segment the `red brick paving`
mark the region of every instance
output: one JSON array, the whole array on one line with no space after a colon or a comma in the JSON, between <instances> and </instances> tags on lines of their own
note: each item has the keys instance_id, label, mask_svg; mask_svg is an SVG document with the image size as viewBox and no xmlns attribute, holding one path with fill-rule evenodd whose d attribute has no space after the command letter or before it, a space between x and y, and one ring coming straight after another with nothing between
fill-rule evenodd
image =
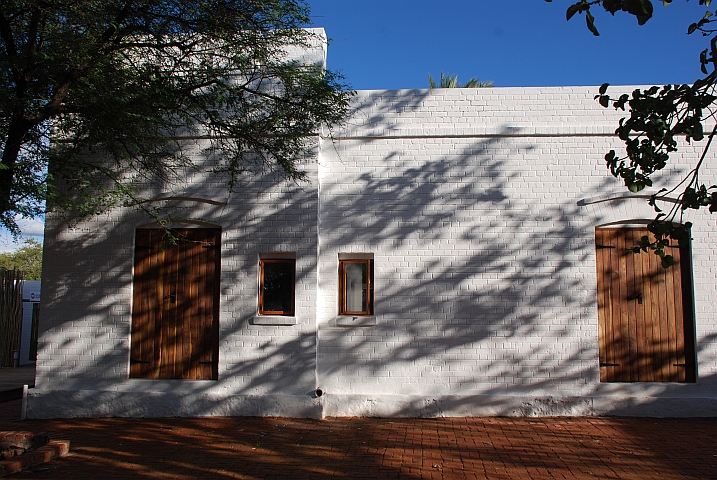
<instances>
[{"instance_id":1,"label":"red brick paving","mask_svg":"<svg viewBox=\"0 0 717 480\"><path fill-rule=\"evenodd\" d=\"M71 441L71 455L49 463L51 469L18 473L11 478L38 478L67 479L99 478L103 480L132 478L173 479L211 478L228 479L338 478L355 479L560 479L590 478L649 479L717 479L717 419L585 418L475 418L419 419L333 418L324 420L273 418L111 419L19 420L20 401L0 403L0 430L19 430L48 434Z\"/></svg>"},{"instance_id":2,"label":"red brick paving","mask_svg":"<svg viewBox=\"0 0 717 480\"><path fill-rule=\"evenodd\" d=\"M9 458L0 457L0 476L4 476L30 468L47 462L69 453L69 442L65 440L49 438L44 435L38 435L26 432L4 432L0 431L0 444L14 444L24 448L29 447L34 443L38 447L18 456L16 455Z\"/></svg>"}]
</instances>

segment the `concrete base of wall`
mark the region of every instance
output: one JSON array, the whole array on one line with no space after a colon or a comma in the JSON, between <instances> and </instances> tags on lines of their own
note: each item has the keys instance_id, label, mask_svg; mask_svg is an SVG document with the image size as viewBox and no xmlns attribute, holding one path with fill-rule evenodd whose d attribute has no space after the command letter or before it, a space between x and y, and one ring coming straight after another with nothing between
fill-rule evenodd
<instances>
[{"instance_id":1,"label":"concrete base of wall","mask_svg":"<svg viewBox=\"0 0 717 480\"><path fill-rule=\"evenodd\" d=\"M132 417L136 418L167 417L236 416L271 416L305 418L322 418L322 409L320 400L308 395L301 396L275 395L251 396L247 395L235 396L212 393L144 392L124 392L100 390L46 391L32 389L28 393L26 414L28 419L57 418Z\"/></svg>"},{"instance_id":2,"label":"concrete base of wall","mask_svg":"<svg viewBox=\"0 0 717 480\"><path fill-rule=\"evenodd\" d=\"M656 417L717 417L717 398L713 397L700 398L680 396L576 396L555 397L551 396L459 395L430 397L412 396L393 396L387 395L372 397L365 395L327 395L322 398L324 416L416 417L493 416L633 416Z\"/></svg>"},{"instance_id":3,"label":"concrete base of wall","mask_svg":"<svg viewBox=\"0 0 717 480\"><path fill-rule=\"evenodd\" d=\"M428 397L400 395L383 395L379 396L330 394L317 398L307 395L272 395L256 396L207 393L147 392L140 393L96 390L52 391L29 390L27 401L26 418L121 417L187 417L210 416L278 416L302 418L340 417L344 416L387 417L519 416L635 416L658 417L717 417L717 398L709 397L702 398L667 396L637 397L613 396L553 397L478 395Z\"/></svg>"}]
</instances>

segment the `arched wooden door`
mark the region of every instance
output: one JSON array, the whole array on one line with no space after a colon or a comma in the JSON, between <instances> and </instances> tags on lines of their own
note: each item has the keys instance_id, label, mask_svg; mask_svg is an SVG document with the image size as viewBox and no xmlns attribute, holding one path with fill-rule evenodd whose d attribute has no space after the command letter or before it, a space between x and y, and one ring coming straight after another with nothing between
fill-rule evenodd
<instances>
[{"instance_id":1,"label":"arched wooden door","mask_svg":"<svg viewBox=\"0 0 717 480\"><path fill-rule=\"evenodd\" d=\"M596 228L596 243L600 378L601 382L694 382L696 377L691 282L691 264L688 248L680 248L676 245L669 247L669 253L676 259L676 264L667 269L662 268L659 257L650 252L635 254L628 250L638 244L643 236L652 236L645 228Z\"/></svg>"},{"instance_id":2,"label":"arched wooden door","mask_svg":"<svg viewBox=\"0 0 717 480\"><path fill-rule=\"evenodd\" d=\"M173 246L169 241L167 233L159 229L138 229L136 234L134 272L130 378L143 378L216 380L218 376L218 338L220 243L221 231L217 228L174 229L173 234L179 239Z\"/></svg>"}]
</instances>

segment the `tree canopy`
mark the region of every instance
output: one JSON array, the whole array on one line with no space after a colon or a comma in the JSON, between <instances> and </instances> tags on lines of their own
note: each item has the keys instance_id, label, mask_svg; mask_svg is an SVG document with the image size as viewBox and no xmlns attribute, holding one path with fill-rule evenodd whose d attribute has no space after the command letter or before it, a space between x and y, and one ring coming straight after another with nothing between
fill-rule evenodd
<instances>
[{"instance_id":1,"label":"tree canopy","mask_svg":"<svg viewBox=\"0 0 717 480\"><path fill-rule=\"evenodd\" d=\"M13 252L0 253L0 268L11 270L15 269L23 272L25 280L41 280L43 247L41 243L33 238L28 238L23 245Z\"/></svg>"},{"instance_id":2,"label":"tree canopy","mask_svg":"<svg viewBox=\"0 0 717 480\"><path fill-rule=\"evenodd\" d=\"M428 74L429 84L429 88L433 89L436 88L486 88L494 86L492 81L479 81L478 78L474 77L468 80L465 84L459 85L458 82L458 76L441 72L438 87L435 82L435 81L430 73Z\"/></svg>"},{"instance_id":3,"label":"tree canopy","mask_svg":"<svg viewBox=\"0 0 717 480\"><path fill-rule=\"evenodd\" d=\"M172 172L191 163L179 138L191 136L209 141L205 153L215 159L214 170L227 175L228 188L235 188L242 179L267 170L296 181L305 178L300 163L321 125L339 123L345 116L351 95L339 76L318 66L287 61L286 50L315 43L316 32L300 28L309 22L309 10L303 0L0 0L0 187L0 223L17 234L16 216L32 218L51 209L64 209L88 216L116 206L142 206L139 184L155 179L171 180ZM96 162L98 151L106 161Z\"/></svg>"},{"instance_id":4,"label":"tree canopy","mask_svg":"<svg viewBox=\"0 0 717 480\"><path fill-rule=\"evenodd\" d=\"M717 28L713 27L716 12L708 10L712 0L698 0L705 8L705 15L686 27L686 33L703 35L707 47L698 55L703 76L690 85L669 85L634 90L631 95L624 94L614 99L608 93L609 84L603 84L595 98L604 107L610 107L629 112L630 116L621 120L615 134L626 144L623 154L612 150L605 155L607 165L614 176L621 179L630 191L637 192L653 185L652 177L667 166L671 155L677 153L680 142L704 142L699 160L689 174L676 180L670 188L663 188L651 196L650 202L657 214L656 219L647 226L657 240L651 241L645 236L635 251L652 250L662 257L663 266L670 266L674 260L665 250L671 238L685 244L690 238L691 222L682 222L682 215L686 210L707 208L711 214L717 210L717 186L708 186L700 180L700 170L706 159L717 129L717 123L705 132L705 121L713 123L716 98L715 87L717 76ZM567 21L577 14L585 14L587 28L595 35L600 35L590 8L599 7L612 14L627 14L635 17L639 25L643 25L653 17L654 7L650 0L581 0L568 7L566 13ZM669 6L673 0L662 0L663 6Z\"/></svg>"}]
</instances>

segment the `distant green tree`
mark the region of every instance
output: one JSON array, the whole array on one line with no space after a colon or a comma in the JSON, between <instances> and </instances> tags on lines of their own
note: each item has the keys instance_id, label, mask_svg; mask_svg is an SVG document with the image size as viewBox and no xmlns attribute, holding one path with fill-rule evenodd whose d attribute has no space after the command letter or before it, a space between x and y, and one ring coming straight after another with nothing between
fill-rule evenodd
<instances>
[{"instance_id":1,"label":"distant green tree","mask_svg":"<svg viewBox=\"0 0 717 480\"><path fill-rule=\"evenodd\" d=\"M429 82L429 88L485 88L493 87L493 81L480 81L474 77L462 85L458 85L457 75L452 75L441 72L439 86L437 87L435 82L431 74L428 74Z\"/></svg>"},{"instance_id":2,"label":"distant green tree","mask_svg":"<svg viewBox=\"0 0 717 480\"><path fill-rule=\"evenodd\" d=\"M41 243L31 238L26 240L24 244L20 248L13 252L0 253L0 268L11 270L15 269L20 270L24 273L24 280L40 280L42 271L42 261L43 247Z\"/></svg>"}]
</instances>

